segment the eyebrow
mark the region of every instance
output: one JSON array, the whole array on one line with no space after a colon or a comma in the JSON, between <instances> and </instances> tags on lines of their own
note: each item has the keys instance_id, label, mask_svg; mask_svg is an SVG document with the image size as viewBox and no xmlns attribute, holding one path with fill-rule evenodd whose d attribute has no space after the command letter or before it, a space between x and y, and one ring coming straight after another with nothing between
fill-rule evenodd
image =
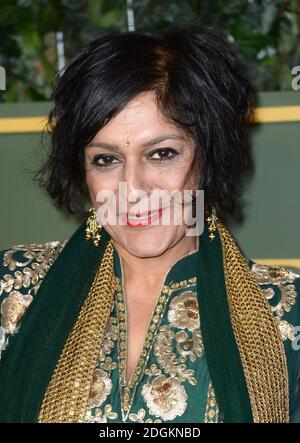
<instances>
[{"instance_id":1,"label":"eyebrow","mask_svg":"<svg viewBox=\"0 0 300 443\"><path fill-rule=\"evenodd\" d=\"M142 144L143 148L155 145L161 143L161 142L166 140L173 139L177 140L178 139L183 140L186 138L182 135L178 135L168 134L170 135L166 135L154 138ZM119 150L119 149L118 145L106 143L104 142L91 142L85 147L100 147L107 148L115 150Z\"/></svg>"}]
</instances>

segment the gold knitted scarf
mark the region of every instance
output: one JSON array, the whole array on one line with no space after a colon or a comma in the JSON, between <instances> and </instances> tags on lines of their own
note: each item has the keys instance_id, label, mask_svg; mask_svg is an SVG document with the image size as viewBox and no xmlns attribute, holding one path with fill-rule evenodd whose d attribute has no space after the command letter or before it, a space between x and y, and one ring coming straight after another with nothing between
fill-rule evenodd
<instances>
[{"instance_id":1,"label":"gold knitted scarf","mask_svg":"<svg viewBox=\"0 0 300 443\"><path fill-rule=\"evenodd\" d=\"M226 228L218 222L218 229L221 240L223 254L225 281L231 320L235 337L241 358L249 394L254 422L259 423L280 423L289 421L289 399L288 372L283 343L269 305L259 286L252 275L246 260L241 254L234 239Z\"/></svg>"},{"instance_id":2,"label":"gold knitted scarf","mask_svg":"<svg viewBox=\"0 0 300 443\"><path fill-rule=\"evenodd\" d=\"M288 375L283 343L270 308L259 286L252 275L246 260L240 252L234 239L226 228L219 221L217 225L221 240L223 255L223 262L229 308L234 333L242 362L251 404L254 422L289 422L288 389ZM82 309L65 345L46 391L38 419L39 422L83 422L91 384L106 324L110 314L115 290L115 279L113 267L113 247L110 239L102 260Z\"/></svg>"}]
</instances>

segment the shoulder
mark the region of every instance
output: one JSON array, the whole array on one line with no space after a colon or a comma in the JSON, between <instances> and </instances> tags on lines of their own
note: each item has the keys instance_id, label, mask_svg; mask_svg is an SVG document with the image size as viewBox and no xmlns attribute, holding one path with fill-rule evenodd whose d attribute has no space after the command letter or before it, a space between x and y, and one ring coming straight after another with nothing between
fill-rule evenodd
<instances>
[{"instance_id":1,"label":"shoulder","mask_svg":"<svg viewBox=\"0 0 300 443\"><path fill-rule=\"evenodd\" d=\"M0 251L0 317L1 321L0 332L0 355L7 342L8 336L17 332L19 328L21 319L36 294L45 275L64 247L68 240L63 241L51 241L44 243L30 243L14 245L8 249Z\"/></svg>"},{"instance_id":2,"label":"shoulder","mask_svg":"<svg viewBox=\"0 0 300 443\"><path fill-rule=\"evenodd\" d=\"M300 326L300 268L299 270L292 268L280 266L271 266L259 264L252 261L250 261L250 267L252 274L262 290L265 297L269 304L276 321L277 321L281 335L284 341L289 340L293 341L295 338L295 327Z\"/></svg>"}]
</instances>

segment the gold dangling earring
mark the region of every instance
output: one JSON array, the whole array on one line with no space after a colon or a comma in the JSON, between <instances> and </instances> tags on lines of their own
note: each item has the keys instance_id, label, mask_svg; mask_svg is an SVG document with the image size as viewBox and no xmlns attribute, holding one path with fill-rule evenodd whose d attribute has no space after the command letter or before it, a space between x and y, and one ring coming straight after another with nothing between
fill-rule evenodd
<instances>
[{"instance_id":1,"label":"gold dangling earring","mask_svg":"<svg viewBox=\"0 0 300 443\"><path fill-rule=\"evenodd\" d=\"M215 235L214 233L217 229L217 223L218 219L215 208L213 206L212 209L212 215L205 220L209 223L208 231L210 232L209 237L211 241L215 239Z\"/></svg>"},{"instance_id":2,"label":"gold dangling earring","mask_svg":"<svg viewBox=\"0 0 300 443\"><path fill-rule=\"evenodd\" d=\"M93 207L89 209L90 215L88 218L86 222L86 234L85 239L88 240L92 239L95 246L98 248L101 237L100 233L102 228L102 226L98 223L96 215L96 212L94 207Z\"/></svg>"}]
</instances>

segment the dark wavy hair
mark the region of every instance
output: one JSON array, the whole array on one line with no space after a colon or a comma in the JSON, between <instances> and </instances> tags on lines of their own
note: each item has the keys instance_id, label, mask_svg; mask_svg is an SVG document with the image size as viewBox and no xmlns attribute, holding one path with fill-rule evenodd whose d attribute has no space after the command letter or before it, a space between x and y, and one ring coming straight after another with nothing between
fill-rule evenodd
<instances>
[{"instance_id":1,"label":"dark wavy hair","mask_svg":"<svg viewBox=\"0 0 300 443\"><path fill-rule=\"evenodd\" d=\"M223 220L233 213L240 204L242 179L251 163L247 129L252 121L253 115L254 94L241 61L222 33L206 26L194 25L179 25L162 32L117 32L94 40L69 62L63 72L57 76L53 94L54 104L50 112L46 131L51 136L51 149L46 161L35 174L34 180L47 190L57 207L63 207L70 213L85 217L89 214L84 208L84 201L88 195L84 167L84 149L102 127L139 94L146 91L154 91L157 104L163 115L191 136L196 144L195 157L190 168L198 173L199 181L198 189L204 189L206 210L216 209L218 215Z\"/></svg>"}]
</instances>

